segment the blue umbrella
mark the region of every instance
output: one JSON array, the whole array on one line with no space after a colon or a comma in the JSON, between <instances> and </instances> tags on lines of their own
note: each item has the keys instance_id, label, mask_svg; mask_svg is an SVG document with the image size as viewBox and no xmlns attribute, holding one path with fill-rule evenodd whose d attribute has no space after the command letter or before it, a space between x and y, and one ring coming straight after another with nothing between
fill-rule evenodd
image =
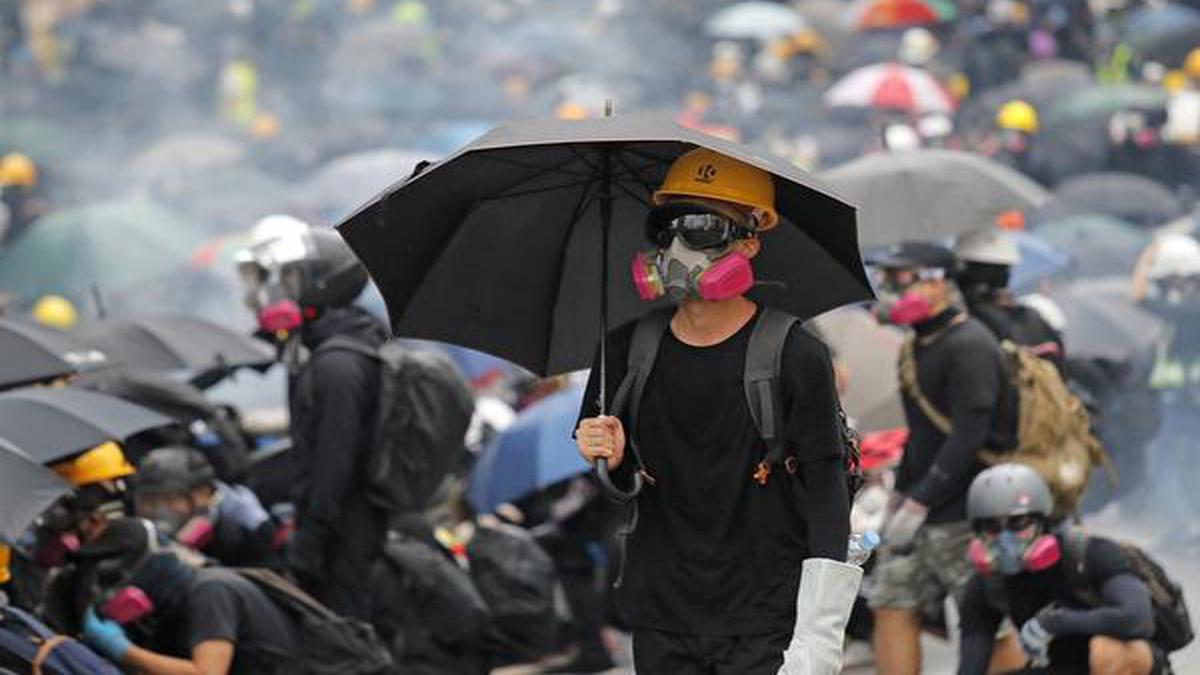
<instances>
[{"instance_id":1,"label":"blue umbrella","mask_svg":"<svg viewBox=\"0 0 1200 675\"><path fill-rule=\"evenodd\" d=\"M583 397L583 388L573 387L543 399L521 413L513 425L496 438L482 453L472 473L467 498L478 512L489 512L502 503L511 502L529 493L591 470L578 453L572 436Z\"/></svg>"},{"instance_id":2,"label":"blue umbrella","mask_svg":"<svg viewBox=\"0 0 1200 675\"><path fill-rule=\"evenodd\" d=\"M1073 260L1067 251L1029 232L1014 232L1013 236L1021 255L1021 262L1012 268L1009 286L1016 292L1034 291L1038 283L1052 277L1068 268Z\"/></svg>"}]
</instances>

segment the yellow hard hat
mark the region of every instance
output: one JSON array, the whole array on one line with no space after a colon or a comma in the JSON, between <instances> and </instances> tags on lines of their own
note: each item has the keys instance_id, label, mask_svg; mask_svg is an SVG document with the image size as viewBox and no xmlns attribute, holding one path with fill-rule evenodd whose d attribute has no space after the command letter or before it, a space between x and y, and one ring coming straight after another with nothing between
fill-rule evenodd
<instances>
[{"instance_id":1,"label":"yellow hard hat","mask_svg":"<svg viewBox=\"0 0 1200 675\"><path fill-rule=\"evenodd\" d=\"M136 470L127 460L118 444L110 441L97 446L70 460L53 465L52 469L71 484L78 487L108 480L113 480L134 474Z\"/></svg>"},{"instance_id":2,"label":"yellow hard hat","mask_svg":"<svg viewBox=\"0 0 1200 675\"><path fill-rule=\"evenodd\" d=\"M1177 93L1187 88L1189 80L1188 76L1181 70L1173 69L1165 73L1162 79L1161 85L1164 90L1171 94Z\"/></svg>"},{"instance_id":3,"label":"yellow hard hat","mask_svg":"<svg viewBox=\"0 0 1200 675\"><path fill-rule=\"evenodd\" d=\"M969 78L963 73L954 73L947 78L946 87L956 101L964 101L970 96L971 90L971 84Z\"/></svg>"},{"instance_id":4,"label":"yellow hard hat","mask_svg":"<svg viewBox=\"0 0 1200 675\"><path fill-rule=\"evenodd\" d=\"M773 228L778 223L778 214L775 208L775 191L773 179L769 173L761 169L704 148L697 148L678 157L671 166L661 186L653 195L654 202L659 205L671 197L692 197L716 199L752 208L757 212L760 232Z\"/></svg>"},{"instance_id":5,"label":"yellow hard hat","mask_svg":"<svg viewBox=\"0 0 1200 675\"><path fill-rule=\"evenodd\" d=\"M1033 106L1023 100L1013 100L1004 104L999 110L996 116L996 125L1003 129L1020 131L1029 134L1037 133L1039 126L1038 114Z\"/></svg>"},{"instance_id":6,"label":"yellow hard hat","mask_svg":"<svg viewBox=\"0 0 1200 675\"><path fill-rule=\"evenodd\" d=\"M8 583L11 579L10 563L11 561L11 549L6 544L0 543L0 584Z\"/></svg>"},{"instance_id":7,"label":"yellow hard hat","mask_svg":"<svg viewBox=\"0 0 1200 675\"><path fill-rule=\"evenodd\" d=\"M43 325L62 330L70 330L75 326L78 320L78 314L73 304L64 297L57 295L46 295L38 299L34 305L31 313L34 320Z\"/></svg>"},{"instance_id":8,"label":"yellow hard hat","mask_svg":"<svg viewBox=\"0 0 1200 675\"><path fill-rule=\"evenodd\" d=\"M1188 76L1193 79L1200 80L1200 47L1196 47L1190 51L1185 59L1183 69Z\"/></svg>"},{"instance_id":9,"label":"yellow hard hat","mask_svg":"<svg viewBox=\"0 0 1200 675\"><path fill-rule=\"evenodd\" d=\"M27 187L32 187L38 182L38 173L35 163L26 155L19 153L9 153L0 159L0 185L19 185Z\"/></svg>"}]
</instances>

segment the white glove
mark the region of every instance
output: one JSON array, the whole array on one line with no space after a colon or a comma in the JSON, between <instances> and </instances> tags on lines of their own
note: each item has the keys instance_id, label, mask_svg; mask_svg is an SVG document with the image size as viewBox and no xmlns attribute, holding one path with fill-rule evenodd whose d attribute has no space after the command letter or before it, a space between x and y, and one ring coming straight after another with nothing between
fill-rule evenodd
<instances>
[{"instance_id":1,"label":"white glove","mask_svg":"<svg viewBox=\"0 0 1200 675\"><path fill-rule=\"evenodd\" d=\"M792 639L784 654L784 663L778 675L837 675L841 672L846 627L858 593L863 573L861 567L828 559L806 559L803 564L801 581L797 601L797 617Z\"/></svg>"},{"instance_id":2,"label":"white glove","mask_svg":"<svg viewBox=\"0 0 1200 675\"><path fill-rule=\"evenodd\" d=\"M903 548L909 546L912 542L918 529L923 525L928 513L928 507L910 498L906 498L889 518L883 532L883 542L887 545L894 548Z\"/></svg>"},{"instance_id":3,"label":"white glove","mask_svg":"<svg viewBox=\"0 0 1200 675\"><path fill-rule=\"evenodd\" d=\"M1030 658L1030 666L1037 668L1046 668L1049 664L1049 647L1055 636L1044 628L1038 618L1034 617L1028 620L1020 629L1019 636L1022 647L1025 652Z\"/></svg>"}]
</instances>

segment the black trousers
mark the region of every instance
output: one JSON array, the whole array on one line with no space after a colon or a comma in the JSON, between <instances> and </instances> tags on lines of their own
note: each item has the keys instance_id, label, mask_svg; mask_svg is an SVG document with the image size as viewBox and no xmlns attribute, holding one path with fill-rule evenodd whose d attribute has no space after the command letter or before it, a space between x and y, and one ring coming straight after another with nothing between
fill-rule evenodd
<instances>
[{"instance_id":1,"label":"black trousers","mask_svg":"<svg viewBox=\"0 0 1200 675\"><path fill-rule=\"evenodd\" d=\"M640 674L659 675L776 675L783 662L783 653L791 640L791 631L762 635L715 637L676 634L644 629L633 629L633 646L635 670Z\"/></svg>"}]
</instances>

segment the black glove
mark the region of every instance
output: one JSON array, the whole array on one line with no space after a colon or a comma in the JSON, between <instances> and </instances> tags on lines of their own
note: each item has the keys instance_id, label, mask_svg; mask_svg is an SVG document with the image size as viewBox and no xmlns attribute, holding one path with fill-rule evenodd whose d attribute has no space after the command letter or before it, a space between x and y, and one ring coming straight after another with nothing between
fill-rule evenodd
<instances>
[{"instance_id":1,"label":"black glove","mask_svg":"<svg viewBox=\"0 0 1200 675\"><path fill-rule=\"evenodd\" d=\"M325 573L325 536L312 527L296 529L293 533L287 547L286 555L287 567L299 585L310 588L318 584L327 577Z\"/></svg>"}]
</instances>

